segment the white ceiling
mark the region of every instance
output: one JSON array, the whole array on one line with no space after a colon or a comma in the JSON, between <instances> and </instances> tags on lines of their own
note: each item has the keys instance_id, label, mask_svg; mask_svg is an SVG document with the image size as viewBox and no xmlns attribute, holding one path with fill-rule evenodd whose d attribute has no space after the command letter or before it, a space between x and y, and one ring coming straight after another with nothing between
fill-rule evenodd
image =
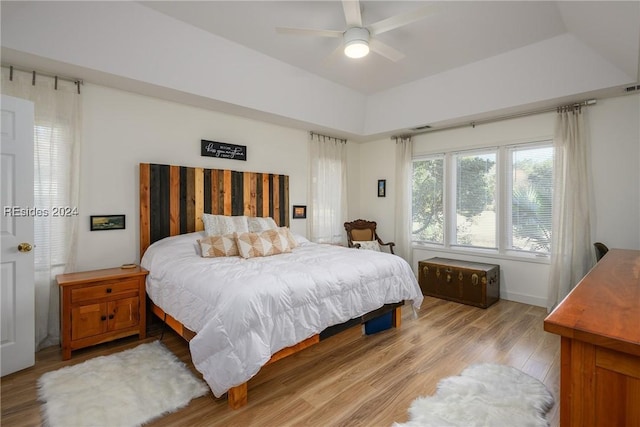
<instances>
[{"instance_id":1,"label":"white ceiling","mask_svg":"<svg viewBox=\"0 0 640 427\"><path fill-rule=\"evenodd\" d=\"M627 25L630 19L640 19L633 1L617 5L613 2L481 1L456 1L436 2L414 1L361 1L361 8L364 26L389 17L413 11L425 6L432 7L432 13L419 21L379 35L380 40L404 53L406 57L395 63L375 53L356 60L338 54L332 62L327 59L341 43L342 39L280 34L276 34L275 27L347 30L341 1L320 1L174 1L140 2L145 6L224 38L368 95L491 57L569 32L601 51L625 71L635 76L638 72L637 55L626 55L638 47L637 25Z\"/></svg>"},{"instance_id":2,"label":"white ceiling","mask_svg":"<svg viewBox=\"0 0 640 427\"><path fill-rule=\"evenodd\" d=\"M425 124L438 127L573 102L589 97L622 93L624 87L640 82L640 1L447 1L443 2L367 0L360 2L364 26L426 6L433 12L423 19L377 36L379 40L404 53L405 57L395 63L374 53L355 61L340 55L326 61L340 44L340 39L276 34L275 27L287 27L346 30L342 2L333 0L315 1L90 1L0 1L2 63L64 75L77 76L94 83L274 123L362 141L400 133Z\"/></svg>"}]
</instances>

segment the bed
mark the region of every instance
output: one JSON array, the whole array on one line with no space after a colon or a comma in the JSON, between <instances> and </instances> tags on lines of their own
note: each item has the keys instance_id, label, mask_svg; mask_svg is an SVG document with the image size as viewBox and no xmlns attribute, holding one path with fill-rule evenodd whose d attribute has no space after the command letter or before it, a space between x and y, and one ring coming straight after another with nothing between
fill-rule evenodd
<instances>
[{"instance_id":1,"label":"bed","mask_svg":"<svg viewBox=\"0 0 640 427\"><path fill-rule=\"evenodd\" d=\"M147 280L147 292L153 312L188 340L194 365L203 375L216 397L228 394L229 406L235 409L247 403L247 381L265 365L314 344L336 332L390 312L394 326L400 326L400 310L405 300L412 300L414 308L421 306L422 294L410 266L399 257L385 253L313 243L288 231L288 176L150 164L140 164L140 219L141 265L150 271ZM274 228L263 232L281 235L283 252L273 256L219 256L208 258L202 256L205 252L198 242L206 240L203 219L209 213L222 216L274 218Z\"/></svg>"}]
</instances>

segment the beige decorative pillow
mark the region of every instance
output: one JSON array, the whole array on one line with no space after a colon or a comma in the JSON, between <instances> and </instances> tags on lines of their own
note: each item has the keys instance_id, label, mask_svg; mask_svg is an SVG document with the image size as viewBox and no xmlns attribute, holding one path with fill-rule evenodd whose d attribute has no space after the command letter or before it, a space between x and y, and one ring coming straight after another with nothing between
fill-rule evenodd
<instances>
[{"instance_id":1,"label":"beige decorative pillow","mask_svg":"<svg viewBox=\"0 0 640 427\"><path fill-rule=\"evenodd\" d=\"M245 216L237 216L215 215L205 213L202 217L203 225L204 223L205 234L208 236L225 235L235 233L249 232L247 217Z\"/></svg>"},{"instance_id":2,"label":"beige decorative pillow","mask_svg":"<svg viewBox=\"0 0 640 427\"><path fill-rule=\"evenodd\" d=\"M361 249L371 250L380 252L381 250L378 241L374 240L370 241L352 241L353 244L359 244Z\"/></svg>"},{"instance_id":3,"label":"beige decorative pillow","mask_svg":"<svg viewBox=\"0 0 640 427\"><path fill-rule=\"evenodd\" d=\"M277 228L256 233L236 233L235 235L238 248L240 254L243 258L262 257L291 252L291 248L288 240Z\"/></svg>"},{"instance_id":4,"label":"beige decorative pillow","mask_svg":"<svg viewBox=\"0 0 640 427\"><path fill-rule=\"evenodd\" d=\"M278 230L281 234L283 234L288 241L289 245L292 249L298 246L298 243L292 233L288 227L279 227Z\"/></svg>"},{"instance_id":5,"label":"beige decorative pillow","mask_svg":"<svg viewBox=\"0 0 640 427\"><path fill-rule=\"evenodd\" d=\"M235 237L235 234L228 234L224 235L209 236L198 240L201 250L201 257L218 257L239 256L238 248Z\"/></svg>"},{"instance_id":6,"label":"beige decorative pillow","mask_svg":"<svg viewBox=\"0 0 640 427\"><path fill-rule=\"evenodd\" d=\"M248 217L248 232L259 232L271 229L277 228L277 225L272 217Z\"/></svg>"}]
</instances>

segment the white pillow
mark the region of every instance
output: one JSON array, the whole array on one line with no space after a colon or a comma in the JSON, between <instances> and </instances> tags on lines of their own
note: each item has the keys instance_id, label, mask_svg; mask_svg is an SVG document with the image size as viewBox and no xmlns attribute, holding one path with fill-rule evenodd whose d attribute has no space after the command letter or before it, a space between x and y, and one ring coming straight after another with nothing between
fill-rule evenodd
<instances>
[{"instance_id":1,"label":"white pillow","mask_svg":"<svg viewBox=\"0 0 640 427\"><path fill-rule=\"evenodd\" d=\"M270 217L248 217L248 222L249 232L259 232L271 229L276 229L277 225L274 220Z\"/></svg>"},{"instance_id":2,"label":"white pillow","mask_svg":"<svg viewBox=\"0 0 640 427\"><path fill-rule=\"evenodd\" d=\"M311 242L307 239L307 238L299 234L291 232L292 233L297 244L300 245Z\"/></svg>"},{"instance_id":3,"label":"white pillow","mask_svg":"<svg viewBox=\"0 0 640 427\"><path fill-rule=\"evenodd\" d=\"M381 252L379 243L375 240L371 240L373 241L352 241L353 245L359 244L361 249L371 250Z\"/></svg>"},{"instance_id":4,"label":"white pillow","mask_svg":"<svg viewBox=\"0 0 640 427\"><path fill-rule=\"evenodd\" d=\"M203 224L204 222L205 234L208 236L225 235L235 233L243 233L249 231L247 217L245 216L229 216L221 215L203 214L202 218Z\"/></svg>"}]
</instances>

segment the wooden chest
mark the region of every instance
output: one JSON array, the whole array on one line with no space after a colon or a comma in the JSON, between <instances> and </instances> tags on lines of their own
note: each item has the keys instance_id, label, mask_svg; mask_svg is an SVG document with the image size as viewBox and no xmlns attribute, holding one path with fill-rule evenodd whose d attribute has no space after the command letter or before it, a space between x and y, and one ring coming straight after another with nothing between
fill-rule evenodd
<instances>
[{"instance_id":1,"label":"wooden chest","mask_svg":"<svg viewBox=\"0 0 640 427\"><path fill-rule=\"evenodd\" d=\"M499 265L479 263L442 258L433 258L419 261L419 283L424 295L432 296L479 307L486 308L499 300L500 288L500 269Z\"/></svg>"}]
</instances>

